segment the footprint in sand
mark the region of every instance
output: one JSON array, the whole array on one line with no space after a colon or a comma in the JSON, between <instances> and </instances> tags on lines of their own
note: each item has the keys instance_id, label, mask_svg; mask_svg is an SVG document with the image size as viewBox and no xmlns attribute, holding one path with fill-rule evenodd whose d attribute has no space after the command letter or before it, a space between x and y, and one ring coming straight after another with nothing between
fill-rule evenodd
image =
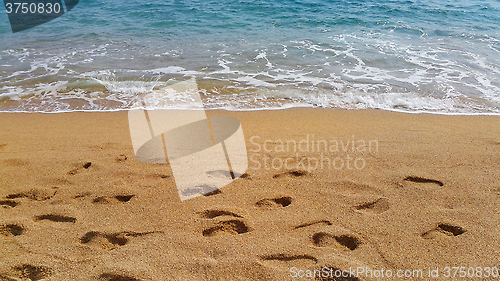
<instances>
[{"instance_id":1,"label":"footprint in sand","mask_svg":"<svg viewBox=\"0 0 500 281\"><path fill-rule=\"evenodd\" d=\"M3 274L0 274L0 280L15 281L20 279L25 280L27 279L33 281L42 280L46 278L50 275L52 271L50 268L43 266L36 266L29 264L23 264L12 268L12 272Z\"/></svg>"},{"instance_id":2,"label":"footprint in sand","mask_svg":"<svg viewBox=\"0 0 500 281\"><path fill-rule=\"evenodd\" d=\"M8 199L27 198L33 200L40 201L44 201L50 199L56 195L57 191L57 187L53 187L52 189L32 189L28 191L12 194L6 196L7 200Z\"/></svg>"},{"instance_id":3,"label":"footprint in sand","mask_svg":"<svg viewBox=\"0 0 500 281\"><path fill-rule=\"evenodd\" d=\"M282 267L289 268L293 267L300 268L306 268L314 265L319 261L314 256L302 254L303 255L280 254L275 254L273 255L268 255L260 256L260 259L270 266L275 267Z\"/></svg>"},{"instance_id":4,"label":"footprint in sand","mask_svg":"<svg viewBox=\"0 0 500 281\"><path fill-rule=\"evenodd\" d=\"M128 232L108 233L93 231L91 231L86 233L83 237L79 238L81 243L87 245L100 248L105 250L109 250L117 248L117 247L126 245L129 241L129 237L136 237L143 236L157 232L152 231L148 232Z\"/></svg>"},{"instance_id":5,"label":"footprint in sand","mask_svg":"<svg viewBox=\"0 0 500 281\"><path fill-rule=\"evenodd\" d=\"M110 250L118 247L127 244L128 240L124 234L120 233L109 234L98 232L92 231L86 233L80 240L81 243L91 246L98 247L103 249Z\"/></svg>"},{"instance_id":6,"label":"footprint in sand","mask_svg":"<svg viewBox=\"0 0 500 281\"><path fill-rule=\"evenodd\" d=\"M187 197L195 195L197 196L201 195L208 196L212 196L217 195L223 193L218 189L214 190L213 186L211 186L207 184L202 184L204 185L199 185L187 188L181 191L182 195Z\"/></svg>"},{"instance_id":7,"label":"footprint in sand","mask_svg":"<svg viewBox=\"0 0 500 281\"><path fill-rule=\"evenodd\" d=\"M125 154L121 154L115 158L115 161L119 163L126 161L128 158Z\"/></svg>"},{"instance_id":8,"label":"footprint in sand","mask_svg":"<svg viewBox=\"0 0 500 281\"><path fill-rule=\"evenodd\" d=\"M326 220L318 220L320 221L316 221L299 225L300 226L296 226L295 229L306 228L306 227L315 226L329 226L333 224L330 221Z\"/></svg>"},{"instance_id":9,"label":"footprint in sand","mask_svg":"<svg viewBox=\"0 0 500 281\"><path fill-rule=\"evenodd\" d=\"M77 167L67 172L69 173L66 174L73 175L74 175L78 173L78 171L82 169L82 168L86 170L87 169L89 169L92 165L92 163L90 162L86 162L80 165L77 165Z\"/></svg>"},{"instance_id":10,"label":"footprint in sand","mask_svg":"<svg viewBox=\"0 0 500 281\"><path fill-rule=\"evenodd\" d=\"M221 216L230 216L238 218L242 218L242 216L235 214L235 213L223 210L205 210L207 211L200 212L201 217L204 218L212 219Z\"/></svg>"},{"instance_id":11,"label":"footprint in sand","mask_svg":"<svg viewBox=\"0 0 500 281\"><path fill-rule=\"evenodd\" d=\"M440 223L436 228L425 232L421 234L421 237L425 239L435 239L439 237L449 237L458 236L466 232L462 227L456 226L449 224L444 223Z\"/></svg>"},{"instance_id":12,"label":"footprint in sand","mask_svg":"<svg viewBox=\"0 0 500 281\"><path fill-rule=\"evenodd\" d=\"M353 236L349 235L333 235L328 233L322 232L318 232L320 233L315 233L312 237L312 242L315 246L320 247L330 247L339 249L345 251L349 251L347 250L353 251L357 249L362 243L359 239Z\"/></svg>"},{"instance_id":13,"label":"footprint in sand","mask_svg":"<svg viewBox=\"0 0 500 281\"><path fill-rule=\"evenodd\" d=\"M162 179L168 179L172 177L172 176L167 174L161 173L152 173L145 176L148 178L155 179L161 178Z\"/></svg>"},{"instance_id":14,"label":"footprint in sand","mask_svg":"<svg viewBox=\"0 0 500 281\"><path fill-rule=\"evenodd\" d=\"M103 196L95 198L92 202L98 204L112 204L125 203L130 201L135 195L115 195L117 196L113 196L109 197Z\"/></svg>"},{"instance_id":15,"label":"footprint in sand","mask_svg":"<svg viewBox=\"0 0 500 281\"><path fill-rule=\"evenodd\" d=\"M424 184L434 184L440 186L444 186L443 182L437 180L431 179L415 176L409 176L405 178L404 181L408 182Z\"/></svg>"},{"instance_id":16,"label":"footprint in sand","mask_svg":"<svg viewBox=\"0 0 500 281\"><path fill-rule=\"evenodd\" d=\"M287 196L283 197L268 199L263 199L257 202L256 203L255 205L259 207L273 208L276 207L285 207L289 206L292 202L292 198L290 197L285 197Z\"/></svg>"},{"instance_id":17,"label":"footprint in sand","mask_svg":"<svg viewBox=\"0 0 500 281\"><path fill-rule=\"evenodd\" d=\"M217 189L213 191L208 193L203 194L203 196L207 196L205 197L212 196L222 194L222 192L218 189Z\"/></svg>"},{"instance_id":18,"label":"footprint in sand","mask_svg":"<svg viewBox=\"0 0 500 281\"><path fill-rule=\"evenodd\" d=\"M37 216L35 217L35 221L47 220L50 221L55 222L74 223L76 222L76 218L68 216L53 214L45 214L47 215L43 215Z\"/></svg>"},{"instance_id":19,"label":"footprint in sand","mask_svg":"<svg viewBox=\"0 0 500 281\"><path fill-rule=\"evenodd\" d=\"M252 180L251 176L249 175L251 174L245 173L242 174L238 177L242 179ZM236 174L235 176L237 176Z\"/></svg>"},{"instance_id":20,"label":"footprint in sand","mask_svg":"<svg viewBox=\"0 0 500 281\"><path fill-rule=\"evenodd\" d=\"M210 237L225 234L229 234L233 235L245 233L250 231L250 229L243 220L235 219L233 218L243 218L243 217L233 212L224 210L216 209L211 210L206 210L199 213L202 218L210 219L214 219L220 217L229 217L233 219L219 221L213 227L205 228L202 232L203 236Z\"/></svg>"},{"instance_id":21,"label":"footprint in sand","mask_svg":"<svg viewBox=\"0 0 500 281\"><path fill-rule=\"evenodd\" d=\"M289 171L282 173L273 175L273 178L278 178L287 176L294 177L296 178L305 176L310 175L310 173L306 171L302 170L291 170L293 171Z\"/></svg>"},{"instance_id":22,"label":"footprint in sand","mask_svg":"<svg viewBox=\"0 0 500 281\"><path fill-rule=\"evenodd\" d=\"M246 233L252 230L241 220L233 219L231 220L221 221L216 224L215 226L208 228L207 228L202 231L202 235L206 237L211 237L220 235L227 234L233 235Z\"/></svg>"},{"instance_id":23,"label":"footprint in sand","mask_svg":"<svg viewBox=\"0 0 500 281\"><path fill-rule=\"evenodd\" d=\"M0 225L0 235L2 236L9 237L18 236L22 234L24 232L24 228L22 226L15 224L6 224L4 225Z\"/></svg>"},{"instance_id":24,"label":"footprint in sand","mask_svg":"<svg viewBox=\"0 0 500 281\"><path fill-rule=\"evenodd\" d=\"M15 201L11 200L0 200L0 206L1 206L5 208L13 208L17 206L19 204Z\"/></svg>"},{"instance_id":25,"label":"footprint in sand","mask_svg":"<svg viewBox=\"0 0 500 281\"><path fill-rule=\"evenodd\" d=\"M356 210L364 212L371 213L379 214L389 210L390 206L389 201L387 198L380 198L373 201L368 202L360 204L355 207Z\"/></svg>"}]
</instances>

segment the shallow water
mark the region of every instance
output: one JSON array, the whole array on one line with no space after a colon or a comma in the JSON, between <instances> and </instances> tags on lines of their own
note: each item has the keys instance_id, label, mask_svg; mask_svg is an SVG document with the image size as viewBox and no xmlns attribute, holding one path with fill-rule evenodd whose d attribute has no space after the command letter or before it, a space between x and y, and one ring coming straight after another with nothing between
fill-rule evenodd
<instances>
[{"instance_id":1,"label":"shallow water","mask_svg":"<svg viewBox=\"0 0 500 281\"><path fill-rule=\"evenodd\" d=\"M355 109L376 108L414 112L427 112L449 114L500 114L500 2L495 1L262 1L127 1L81 1L72 11L50 22L22 32L12 33L5 11L0 11L0 111L35 111L52 112L82 110L98 111L127 109L139 98L149 95L149 106L156 108L169 108L177 106L174 100L183 96L150 95L154 90L169 84L195 77L203 96L204 107L241 110L311 106Z\"/></svg>"}]
</instances>

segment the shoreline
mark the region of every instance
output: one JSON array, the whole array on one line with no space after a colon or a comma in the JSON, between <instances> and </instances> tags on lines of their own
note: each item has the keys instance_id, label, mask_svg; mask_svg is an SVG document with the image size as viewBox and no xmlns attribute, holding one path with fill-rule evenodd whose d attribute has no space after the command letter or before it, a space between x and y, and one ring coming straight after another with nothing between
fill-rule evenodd
<instances>
[{"instance_id":1,"label":"shoreline","mask_svg":"<svg viewBox=\"0 0 500 281\"><path fill-rule=\"evenodd\" d=\"M500 116L409 114L374 109L354 110L314 108L293 108L284 110L235 111L207 110L207 116L235 116L241 123L249 160L246 175L233 181L216 192L184 201L180 200L174 175L169 164L151 164L138 161L134 155L126 112L79 112L52 114L0 113L0 257L0 278L25 278L28 271L50 280L113 280L117 278L135 278L130 280L199 280L216 279L267 280L296 280L290 276L299 270L314 272L325 267L348 272L350 268L397 271L439 269L441 279L445 267L500 268L500 185ZM346 157L364 160L363 169L348 169ZM338 159L344 159L344 167L328 170L326 163L341 165ZM306 166L307 160L314 158L325 166ZM377 141L377 146L361 148L361 142ZM357 280L381 280L361 274ZM265 156L270 164L267 170L263 164ZM411 280L428 280L425 275ZM305 145L307 137L315 142Z\"/></svg>"},{"instance_id":2,"label":"shoreline","mask_svg":"<svg viewBox=\"0 0 500 281\"><path fill-rule=\"evenodd\" d=\"M232 109L222 108L210 109L204 108L203 111L238 112L279 111L286 110L299 110L303 109L310 110L322 110L345 111L379 111L395 113L423 115L453 116L500 116L500 113L451 113L439 112L417 111L411 111L391 109L374 108L352 109L328 107L298 106L291 106L293 107L275 108L276 107L268 108L260 108L238 109ZM14 111L0 111L0 114L7 114L11 113L24 114L56 114L79 113L108 113L125 112L131 110L139 109L143 110L144 108L125 109L119 108L121 109L109 110L76 110L64 111L48 112ZM200 109L169 108L171 109L152 109L155 110L203 110Z\"/></svg>"}]
</instances>

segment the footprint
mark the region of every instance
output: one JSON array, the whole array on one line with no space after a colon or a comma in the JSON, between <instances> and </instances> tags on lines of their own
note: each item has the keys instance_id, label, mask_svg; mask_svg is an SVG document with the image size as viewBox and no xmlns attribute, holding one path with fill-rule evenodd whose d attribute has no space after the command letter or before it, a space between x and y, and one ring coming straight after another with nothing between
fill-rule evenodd
<instances>
[{"instance_id":1,"label":"footprint","mask_svg":"<svg viewBox=\"0 0 500 281\"><path fill-rule=\"evenodd\" d=\"M271 260L286 261L305 260L309 260L315 262L319 261L315 257L308 255L292 255L282 254L278 254L276 255L271 255L261 256L261 259L264 260Z\"/></svg>"},{"instance_id":2,"label":"footprint","mask_svg":"<svg viewBox=\"0 0 500 281\"><path fill-rule=\"evenodd\" d=\"M17 206L18 204L18 203L12 200L1 200L0 202L0 206L4 207L5 208L13 208Z\"/></svg>"},{"instance_id":3,"label":"footprint","mask_svg":"<svg viewBox=\"0 0 500 281\"><path fill-rule=\"evenodd\" d=\"M43 215L35 217L35 220L39 221L44 220L48 220L54 222L59 222L74 223L76 222L76 218L67 216L52 214L46 214L48 215Z\"/></svg>"},{"instance_id":4,"label":"footprint","mask_svg":"<svg viewBox=\"0 0 500 281\"><path fill-rule=\"evenodd\" d=\"M220 190L216 189L212 186L205 184L196 186L186 188L181 191L182 196L186 197L199 196L203 195L206 196L210 196L217 195L222 193Z\"/></svg>"},{"instance_id":5,"label":"footprint","mask_svg":"<svg viewBox=\"0 0 500 281\"><path fill-rule=\"evenodd\" d=\"M28 279L34 281L40 280L44 279L50 275L51 271L48 267L40 266L36 266L28 264L22 264L24 265L17 266L13 268L16 273L17 276L24 279ZM16 280L18 279L14 279L12 280Z\"/></svg>"},{"instance_id":6,"label":"footprint","mask_svg":"<svg viewBox=\"0 0 500 281\"><path fill-rule=\"evenodd\" d=\"M375 213L379 214L389 210L390 206L389 201L387 198L379 198L377 200L361 204L356 206L355 208L356 210L368 212Z\"/></svg>"},{"instance_id":7,"label":"footprint","mask_svg":"<svg viewBox=\"0 0 500 281\"><path fill-rule=\"evenodd\" d=\"M115 158L115 161L119 163L126 161L128 158L125 154L121 154Z\"/></svg>"},{"instance_id":8,"label":"footprint","mask_svg":"<svg viewBox=\"0 0 500 281\"><path fill-rule=\"evenodd\" d=\"M466 232L462 227L450 225L451 224L440 223L437 228L431 230L423 233L420 235L425 239L434 239L440 237L447 236L449 237L454 236L458 236Z\"/></svg>"},{"instance_id":9,"label":"footprint","mask_svg":"<svg viewBox=\"0 0 500 281\"><path fill-rule=\"evenodd\" d=\"M52 189L32 189L28 191L14 194L7 195L6 198L8 199L27 198L32 200L41 201L47 200L52 198L53 197L54 197L57 192L56 187Z\"/></svg>"},{"instance_id":10,"label":"footprint","mask_svg":"<svg viewBox=\"0 0 500 281\"><path fill-rule=\"evenodd\" d=\"M203 236L210 237L219 235L224 234L229 234L233 235L246 233L250 231L249 227L242 221L240 220L230 220L226 221L223 221L219 222L216 226L209 228L206 229L202 231Z\"/></svg>"},{"instance_id":11,"label":"footprint","mask_svg":"<svg viewBox=\"0 0 500 281\"><path fill-rule=\"evenodd\" d=\"M285 207L289 206L292 202L292 198L290 197L278 197L280 198L268 199L263 199L257 202L256 203L257 206L262 207L276 207L278 206Z\"/></svg>"},{"instance_id":12,"label":"footprint","mask_svg":"<svg viewBox=\"0 0 500 281\"><path fill-rule=\"evenodd\" d=\"M213 191L208 193L203 194L203 195L209 197L207 196L212 196L220 194L222 194L222 192L218 189L217 189Z\"/></svg>"},{"instance_id":13,"label":"footprint","mask_svg":"<svg viewBox=\"0 0 500 281\"><path fill-rule=\"evenodd\" d=\"M118 246L122 246L127 244L128 240L123 233L119 233L111 234L107 234L99 232L92 231L86 233L80 240L81 243L106 249L113 249Z\"/></svg>"},{"instance_id":14,"label":"footprint","mask_svg":"<svg viewBox=\"0 0 500 281\"><path fill-rule=\"evenodd\" d=\"M362 280L352 274L348 271L345 271L340 269L336 267L328 266L324 266L319 269L315 269L322 273L324 269L329 274L323 274L316 276L316 280L325 281L341 281L339 280L346 281L360 281Z\"/></svg>"},{"instance_id":15,"label":"footprint","mask_svg":"<svg viewBox=\"0 0 500 281\"><path fill-rule=\"evenodd\" d=\"M242 174L238 177L240 178L250 180L252 179L250 175L251 174L245 173ZM236 174L235 176L237 176Z\"/></svg>"},{"instance_id":16,"label":"footprint","mask_svg":"<svg viewBox=\"0 0 500 281\"><path fill-rule=\"evenodd\" d=\"M347 250L347 249L352 251L358 248L362 244L360 240L354 236L346 235L339 235L337 236L322 232L318 232L312 236L312 240L314 245L320 247L335 247L339 248L343 250ZM343 247L339 247L339 245L342 246Z\"/></svg>"},{"instance_id":17,"label":"footprint","mask_svg":"<svg viewBox=\"0 0 500 281\"><path fill-rule=\"evenodd\" d=\"M99 277L101 280L110 281L142 281L139 279L123 275L116 274L110 273L104 273L99 276Z\"/></svg>"},{"instance_id":18,"label":"footprint","mask_svg":"<svg viewBox=\"0 0 500 281\"><path fill-rule=\"evenodd\" d=\"M422 178L424 177L411 176L406 177L404 180L405 181L407 181L417 183L429 183L436 184L440 186L444 186L444 184L440 181L432 179Z\"/></svg>"},{"instance_id":19,"label":"footprint","mask_svg":"<svg viewBox=\"0 0 500 281\"><path fill-rule=\"evenodd\" d=\"M170 178L171 176L166 174L160 173L152 173L145 176L149 178L155 179L159 178L164 179Z\"/></svg>"},{"instance_id":20,"label":"footprint","mask_svg":"<svg viewBox=\"0 0 500 281\"><path fill-rule=\"evenodd\" d=\"M82 168L87 169L91 167L92 163L90 162L86 162L84 163L78 167L73 169L67 172L69 173L66 174L73 175L77 174L80 169Z\"/></svg>"},{"instance_id":21,"label":"footprint","mask_svg":"<svg viewBox=\"0 0 500 281\"><path fill-rule=\"evenodd\" d=\"M203 218L207 218L212 219L216 217L223 216L230 216L239 218L243 218L242 217L234 213L228 211L220 210L207 210L205 211L200 213Z\"/></svg>"},{"instance_id":22,"label":"footprint","mask_svg":"<svg viewBox=\"0 0 500 281\"><path fill-rule=\"evenodd\" d=\"M80 243L101 248L109 250L122 246L126 245L129 241L128 237L137 237L155 233L154 231L148 232L129 232L109 233L111 234L100 232L95 231L91 231L86 233L83 237L80 238Z\"/></svg>"},{"instance_id":23,"label":"footprint","mask_svg":"<svg viewBox=\"0 0 500 281\"><path fill-rule=\"evenodd\" d=\"M282 173L274 175L273 174L273 178L279 178L285 176L300 177L309 175L310 173L306 171L302 170L291 170L293 171L289 171Z\"/></svg>"},{"instance_id":24,"label":"footprint","mask_svg":"<svg viewBox=\"0 0 500 281\"><path fill-rule=\"evenodd\" d=\"M94 203L103 204L112 204L125 203L130 201L135 195L115 195L117 196L109 197L103 196L95 198L92 202Z\"/></svg>"},{"instance_id":25,"label":"footprint","mask_svg":"<svg viewBox=\"0 0 500 281\"><path fill-rule=\"evenodd\" d=\"M4 225L0 225L0 235L7 237L17 236L21 235L24 231L24 228L21 226L14 224L8 224Z\"/></svg>"},{"instance_id":26,"label":"footprint","mask_svg":"<svg viewBox=\"0 0 500 281\"><path fill-rule=\"evenodd\" d=\"M276 254L270 255L260 256L260 259L265 262L269 266L279 268L284 268L282 267L289 268L293 267L300 268L308 268L316 265L318 261L314 256L303 254L296 255L290 254Z\"/></svg>"},{"instance_id":27,"label":"footprint","mask_svg":"<svg viewBox=\"0 0 500 281\"><path fill-rule=\"evenodd\" d=\"M327 220L321 220L319 221L312 222L310 223L302 224L298 226L295 227L295 229L298 229L307 227L315 225L325 225L329 226L333 224L329 221Z\"/></svg>"},{"instance_id":28,"label":"footprint","mask_svg":"<svg viewBox=\"0 0 500 281\"><path fill-rule=\"evenodd\" d=\"M438 227L440 229L447 233L447 235L452 234L450 235L456 236L460 235L466 232L464 229L458 226L455 226L447 224L439 224Z\"/></svg>"},{"instance_id":29,"label":"footprint","mask_svg":"<svg viewBox=\"0 0 500 281\"><path fill-rule=\"evenodd\" d=\"M116 198L116 199L121 202L127 202L131 200L135 195L118 195L114 197Z\"/></svg>"}]
</instances>

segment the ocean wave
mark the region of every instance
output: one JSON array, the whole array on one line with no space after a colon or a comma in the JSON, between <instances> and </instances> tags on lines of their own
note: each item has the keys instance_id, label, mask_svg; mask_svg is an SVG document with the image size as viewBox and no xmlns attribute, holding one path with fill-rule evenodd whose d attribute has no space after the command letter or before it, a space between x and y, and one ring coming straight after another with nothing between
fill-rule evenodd
<instances>
[{"instance_id":1,"label":"ocean wave","mask_svg":"<svg viewBox=\"0 0 500 281\"><path fill-rule=\"evenodd\" d=\"M170 83L195 77L203 93L207 108L228 108L244 110L307 106L357 109L368 108L451 114L497 114L500 108L500 40L497 30L500 26L500 4L484 0L479 3L422 1L239 1L229 0L207 3L199 1L154 1L146 3L137 0L125 2L110 0L79 5L57 22L51 22L18 35L1 32L0 53L0 111L43 111L88 110L99 111L127 109L134 101ZM169 98L153 95L153 104L159 108L169 108ZM73 26L72 32L64 26Z\"/></svg>"}]
</instances>

